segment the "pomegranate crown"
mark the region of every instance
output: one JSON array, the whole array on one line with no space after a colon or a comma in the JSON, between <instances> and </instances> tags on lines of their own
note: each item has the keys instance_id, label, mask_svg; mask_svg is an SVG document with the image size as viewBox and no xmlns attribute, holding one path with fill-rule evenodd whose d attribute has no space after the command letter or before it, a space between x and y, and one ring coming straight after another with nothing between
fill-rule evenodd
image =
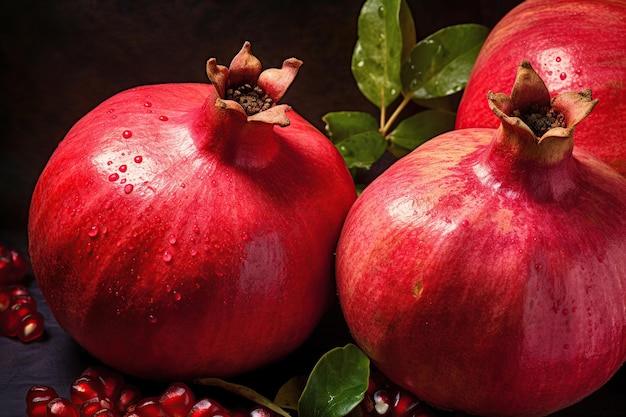
<instances>
[{"instance_id":1,"label":"pomegranate crown","mask_svg":"<svg viewBox=\"0 0 626 417\"><path fill-rule=\"evenodd\" d=\"M217 64L216 58L211 58L207 61L206 70L209 79L214 86L219 96L215 105L224 109L236 111L244 116L246 120L287 126L290 122L285 113L291 108L287 105L277 105L276 103L281 99L296 76L302 62L295 58L286 59L280 69L274 68L263 70L260 60L251 53L251 45L247 40L241 49L231 62L229 67Z\"/></svg>"},{"instance_id":2,"label":"pomegranate crown","mask_svg":"<svg viewBox=\"0 0 626 417\"><path fill-rule=\"evenodd\" d=\"M532 67L529 61L525 60L518 65L516 79L510 95L488 91L488 99L490 108L501 120L526 132L533 138L534 142L538 144L550 137L571 138L575 127L590 113L597 103L598 99L592 99L591 89L585 89L580 92L565 92L551 98L548 90L544 82Z\"/></svg>"}]
</instances>

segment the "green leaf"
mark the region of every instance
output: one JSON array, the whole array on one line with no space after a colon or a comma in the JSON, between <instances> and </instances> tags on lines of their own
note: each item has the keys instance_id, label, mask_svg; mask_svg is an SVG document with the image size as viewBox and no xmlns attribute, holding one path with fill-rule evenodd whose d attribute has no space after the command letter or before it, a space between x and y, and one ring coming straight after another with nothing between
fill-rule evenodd
<instances>
[{"instance_id":1,"label":"green leaf","mask_svg":"<svg viewBox=\"0 0 626 417\"><path fill-rule=\"evenodd\" d=\"M345 347L333 349L325 354L318 362L309 376L307 383L298 404L298 417L342 417L346 415L363 400L365 392L368 386L369 376L369 359L358 347L348 343Z\"/></svg>"},{"instance_id":2,"label":"green leaf","mask_svg":"<svg viewBox=\"0 0 626 417\"><path fill-rule=\"evenodd\" d=\"M394 144L410 151L413 150L428 140L440 134L454 129L455 121L455 113L442 112L435 110L425 110L401 121L396 128L389 135L390 141Z\"/></svg>"},{"instance_id":3,"label":"green leaf","mask_svg":"<svg viewBox=\"0 0 626 417\"><path fill-rule=\"evenodd\" d=\"M401 0L399 15L399 19L402 37L402 43L401 62L404 62L409 56L410 52L416 43L417 42L416 35L416 30L412 13L406 0Z\"/></svg>"},{"instance_id":4,"label":"green leaf","mask_svg":"<svg viewBox=\"0 0 626 417\"><path fill-rule=\"evenodd\" d=\"M353 52L351 68L358 87L366 98L379 108L385 108L398 97L401 89L400 71L402 60L403 39L400 24L400 6L401 0L367 0L362 7L358 20L358 38Z\"/></svg>"},{"instance_id":5,"label":"green leaf","mask_svg":"<svg viewBox=\"0 0 626 417\"><path fill-rule=\"evenodd\" d=\"M388 145L381 133L377 131L368 131L359 133L340 141L335 145L343 157L348 168L360 168L369 169L373 163L377 161L384 153Z\"/></svg>"},{"instance_id":6,"label":"green leaf","mask_svg":"<svg viewBox=\"0 0 626 417\"><path fill-rule=\"evenodd\" d=\"M477 56L489 32L487 27L476 24L465 24L446 27L436 32L416 44L401 69L402 89L416 99L425 99L446 96L462 90L465 86Z\"/></svg>"},{"instance_id":7,"label":"green leaf","mask_svg":"<svg viewBox=\"0 0 626 417\"><path fill-rule=\"evenodd\" d=\"M326 124L325 128L328 136L334 144L351 136L368 131L377 131L379 126L377 121L371 114L357 111L342 111L338 112L332 112L324 115L322 119Z\"/></svg>"},{"instance_id":8,"label":"green leaf","mask_svg":"<svg viewBox=\"0 0 626 417\"><path fill-rule=\"evenodd\" d=\"M283 409L297 410L299 400L306 385L307 380L307 376L297 376L290 379L280 387L273 401L275 404Z\"/></svg>"}]
</instances>

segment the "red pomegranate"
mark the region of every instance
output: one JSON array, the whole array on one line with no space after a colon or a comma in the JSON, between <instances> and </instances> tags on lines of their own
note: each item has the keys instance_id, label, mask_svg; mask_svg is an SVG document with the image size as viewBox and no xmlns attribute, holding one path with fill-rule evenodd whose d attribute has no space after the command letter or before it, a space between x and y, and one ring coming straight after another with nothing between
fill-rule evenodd
<instances>
[{"instance_id":1,"label":"red pomegranate","mask_svg":"<svg viewBox=\"0 0 626 417\"><path fill-rule=\"evenodd\" d=\"M29 241L32 267L43 294L60 326L91 354L120 371L141 377L168 380L186 380L200 376L227 376L245 372L278 359L295 349L308 337L332 299L334 286L334 251L343 220L357 193L341 155L327 138L286 105L276 105L296 75L301 62L293 58L285 61L282 68L263 70L247 42L228 68L209 60L206 69L212 84L167 84L143 86L124 91L101 103L75 124L53 154L38 181L32 199L29 223Z\"/></svg>"},{"instance_id":2,"label":"red pomegranate","mask_svg":"<svg viewBox=\"0 0 626 417\"><path fill-rule=\"evenodd\" d=\"M589 90L559 94L551 101L548 90L527 61L520 65L511 95L489 93L489 105L502 123L498 129L475 128L452 131L436 137L393 165L366 188L349 212L337 248L337 278L339 295L346 321L357 343L385 375L433 406L483 416L543 416L573 404L605 384L626 359L626 179L608 165L573 145L573 132L588 121L583 120L595 105Z\"/></svg>"},{"instance_id":3,"label":"red pomegranate","mask_svg":"<svg viewBox=\"0 0 626 417\"><path fill-rule=\"evenodd\" d=\"M599 102L591 115L576 129L576 146L595 155L617 169L622 175L626 175L626 116L626 46L626 0L527 0L513 9L494 27L479 54L458 109L456 127L497 127L499 121L492 117L490 109L485 103L488 90L499 91L508 91L514 80L514 64L528 59L546 84L551 95L590 88Z\"/></svg>"}]
</instances>

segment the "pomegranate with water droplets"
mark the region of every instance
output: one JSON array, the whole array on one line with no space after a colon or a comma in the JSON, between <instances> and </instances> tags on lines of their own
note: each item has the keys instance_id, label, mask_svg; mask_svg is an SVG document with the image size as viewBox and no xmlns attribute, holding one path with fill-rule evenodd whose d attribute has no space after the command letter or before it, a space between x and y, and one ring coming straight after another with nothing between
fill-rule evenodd
<instances>
[{"instance_id":1,"label":"pomegranate with water droplets","mask_svg":"<svg viewBox=\"0 0 626 417\"><path fill-rule=\"evenodd\" d=\"M164 380L187 380L199 376L231 376L276 361L297 347L308 337L332 299L334 251L344 217L357 195L345 163L330 141L287 105L277 105L295 76L302 61L287 58L281 69L264 70L246 42L228 68L209 59L206 71L212 84L167 84L143 86L124 91L101 103L76 123L56 149L42 173L33 193L29 222L29 245L32 267L43 294L60 326L90 353L112 367L136 376Z\"/></svg>"},{"instance_id":2,"label":"pomegranate with water droplets","mask_svg":"<svg viewBox=\"0 0 626 417\"><path fill-rule=\"evenodd\" d=\"M605 163L574 146L574 129L596 105L589 91L564 93L552 99L539 76L526 60L520 67L511 95L489 93L489 105L501 121L499 129L479 128L455 130L436 137L392 166L365 189L348 214L337 248L337 286L346 321L357 342L386 376L432 406L483 416L542 416L571 405L605 384L626 360L626 179Z\"/></svg>"},{"instance_id":3,"label":"pomegranate with water droplets","mask_svg":"<svg viewBox=\"0 0 626 417\"><path fill-rule=\"evenodd\" d=\"M459 106L456 124L456 128L477 127L498 127L498 120L492 117L491 112L485 101L488 91L508 91L514 80L514 64L528 59L546 84L551 95L589 88L600 101L585 123L581 124L576 131L576 146L593 154L618 170L622 175L626 175L626 140L623 135L626 130L626 52L626 3L622 0L526 0L513 9L498 22L489 35L478 56Z\"/></svg>"}]
</instances>

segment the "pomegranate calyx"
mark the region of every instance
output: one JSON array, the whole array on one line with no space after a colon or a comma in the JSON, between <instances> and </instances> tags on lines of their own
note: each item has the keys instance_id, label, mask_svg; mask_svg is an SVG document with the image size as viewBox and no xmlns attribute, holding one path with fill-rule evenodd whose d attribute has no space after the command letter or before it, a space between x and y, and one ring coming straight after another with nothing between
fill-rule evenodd
<instances>
[{"instance_id":1,"label":"pomegranate calyx","mask_svg":"<svg viewBox=\"0 0 626 417\"><path fill-rule=\"evenodd\" d=\"M531 66L530 62L525 60L518 66L516 79L510 96L503 93L494 93L489 90L488 97L489 105L494 114L500 118L502 122L515 127L529 134L537 145L550 137L567 139L572 137L575 126L587 116L593 109L599 100L592 100L591 90L587 89L580 92L568 92L560 94L551 99L547 88L544 82Z\"/></svg>"},{"instance_id":2,"label":"pomegranate calyx","mask_svg":"<svg viewBox=\"0 0 626 417\"><path fill-rule=\"evenodd\" d=\"M263 71L261 63L251 52L251 44L247 40L240 51L233 59L228 68L218 64L216 58L211 58L207 61L206 70L209 79L214 86L219 96L215 103L217 107L238 112L245 117L248 122L253 121L287 126L290 122L285 113L291 108L286 105L275 105L282 98L297 74L302 62L295 58L290 58L284 61L281 68L270 68Z\"/></svg>"}]
</instances>

